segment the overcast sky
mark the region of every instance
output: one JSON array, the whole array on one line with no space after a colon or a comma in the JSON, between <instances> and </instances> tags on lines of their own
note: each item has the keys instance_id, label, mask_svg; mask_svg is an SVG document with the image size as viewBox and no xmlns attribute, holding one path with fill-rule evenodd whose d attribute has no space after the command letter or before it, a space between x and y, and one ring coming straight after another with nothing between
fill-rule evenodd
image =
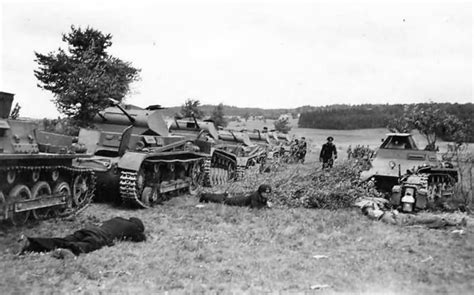
<instances>
[{"instance_id":1,"label":"overcast sky","mask_svg":"<svg viewBox=\"0 0 474 295\"><path fill-rule=\"evenodd\" d=\"M21 115L40 118L57 116L51 93L36 87L34 52L47 53L64 46L60 34L70 32L70 26L91 27L113 35L113 44L109 52L141 69L141 81L132 84L132 92L127 97L128 102L144 107L151 104L173 106L182 105L187 98L198 99L204 104L222 103L241 107L292 108L304 105L356 104L369 103L451 102L472 103L472 2L449 1L434 3L427 1L364 1L357 3L334 1L178 1L15 1L1 0L0 90L15 93L15 100L22 105Z\"/></svg>"}]
</instances>

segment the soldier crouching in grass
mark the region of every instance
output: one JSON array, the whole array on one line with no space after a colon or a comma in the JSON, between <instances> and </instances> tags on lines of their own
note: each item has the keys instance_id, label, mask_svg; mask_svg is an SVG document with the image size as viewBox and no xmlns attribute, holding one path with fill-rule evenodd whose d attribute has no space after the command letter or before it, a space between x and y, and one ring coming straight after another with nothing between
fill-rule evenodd
<instances>
[{"instance_id":1,"label":"soldier crouching in grass","mask_svg":"<svg viewBox=\"0 0 474 295\"><path fill-rule=\"evenodd\" d=\"M144 234L144 225L140 219L133 217L126 219L120 217L116 217L102 223L102 226L91 226L77 231L63 238L56 237L52 238L30 237L21 237L22 248L19 254L23 254L27 252L46 252L53 251L53 257L60 258L75 257L82 253L88 253L99 249L105 246L112 246L116 240L128 240L136 242L146 241L146 237Z\"/></svg>"},{"instance_id":2,"label":"soldier crouching in grass","mask_svg":"<svg viewBox=\"0 0 474 295\"><path fill-rule=\"evenodd\" d=\"M232 206L245 206L258 209L265 208L269 207L268 198L271 192L271 187L266 184L262 184L256 191L248 195L241 196L235 197L231 197L226 193L221 194L211 193L201 193L199 197L199 202L206 202L221 203Z\"/></svg>"}]
</instances>

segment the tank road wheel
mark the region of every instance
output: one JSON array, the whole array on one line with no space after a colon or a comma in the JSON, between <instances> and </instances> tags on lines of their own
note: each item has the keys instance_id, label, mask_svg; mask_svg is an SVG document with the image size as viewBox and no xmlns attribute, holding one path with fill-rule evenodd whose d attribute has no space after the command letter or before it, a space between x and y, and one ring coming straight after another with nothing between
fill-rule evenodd
<instances>
[{"instance_id":1,"label":"tank road wheel","mask_svg":"<svg viewBox=\"0 0 474 295\"><path fill-rule=\"evenodd\" d=\"M33 199L39 199L50 196L51 194L51 189L48 183L43 181L36 183L31 190L31 194ZM33 217L36 219L45 219L48 215L51 209L47 208L42 208L40 209L36 209L32 211Z\"/></svg>"},{"instance_id":2,"label":"tank road wheel","mask_svg":"<svg viewBox=\"0 0 474 295\"><path fill-rule=\"evenodd\" d=\"M10 191L9 196L9 203L12 204L18 201L24 200L28 200L32 197L30 189L25 185L17 185ZM30 214L30 211L26 211L22 212L12 212L12 217L11 215L10 219L13 225L17 226L25 224Z\"/></svg>"},{"instance_id":3,"label":"tank road wheel","mask_svg":"<svg viewBox=\"0 0 474 295\"><path fill-rule=\"evenodd\" d=\"M78 175L74 178L72 190L74 205L78 207L80 206L86 201L87 197L88 188L87 181L86 177L85 177L81 175Z\"/></svg>"},{"instance_id":4,"label":"tank road wheel","mask_svg":"<svg viewBox=\"0 0 474 295\"><path fill-rule=\"evenodd\" d=\"M141 201L146 207L150 207L155 203L157 202L158 196L157 192L151 187L145 187L142 192L141 195Z\"/></svg>"},{"instance_id":5,"label":"tank road wheel","mask_svg":"<svg viewBox=\"0 0 474 295\"><path fill-rule=\"evenodd\" d=\"M68 183L66 182L60 182L55 186L53 190L53 194L58 194L62 195L65 199L66 204L62 206L55 209L55 214L60 214L64 213L68 210L72 209L72 204L71 189Z\"/></svg>"}]
</instances>

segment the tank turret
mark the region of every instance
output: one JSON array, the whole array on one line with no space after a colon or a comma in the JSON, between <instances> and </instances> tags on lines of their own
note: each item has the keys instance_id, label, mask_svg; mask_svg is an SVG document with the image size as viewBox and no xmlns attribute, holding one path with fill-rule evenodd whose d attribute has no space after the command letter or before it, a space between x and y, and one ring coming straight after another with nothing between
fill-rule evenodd
<instances>
[{"instance_id":1,"label":"tank turret","mask_svg":"<svg viewBox=\"0 0 474 295\"><path fill-rule=\"evenodd\" d=\"M134 129L133 134L150 134L164 136L169 136L168 127L161 113L156 108L144 109L130 105L121 105L117 102L113 101L114 106L107 108L96 115L93 120L94 125L100 130L108 132L123 132L128 126L133 125Z\"/></svg>"}]
</instances>

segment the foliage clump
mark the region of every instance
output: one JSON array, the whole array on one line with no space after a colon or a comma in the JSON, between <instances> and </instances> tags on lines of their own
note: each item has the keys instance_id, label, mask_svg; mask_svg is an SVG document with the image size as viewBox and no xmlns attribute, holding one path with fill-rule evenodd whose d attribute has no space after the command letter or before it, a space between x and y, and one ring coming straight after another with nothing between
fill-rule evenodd
<instances>
[{"instance_id":1,"label":"foliage clump","mask_svg":"<svg viewBox=\"0 0 474 295\"><path fill-rule=\"evenodd\" d=\"M291 130L290 118L286 115L281 115L274 123L274 129L278 131L286 134L287 133Z\"/></svg>"},{"instance_id":2,"label":"foliage clump","mask_svg":"<svg viewBox=\"0 0 474 295\"><path fill-rule=\"evenodd\" d=\"M181 107L180 113L175 115L175 117L193 118L191 117L193 117L197 119L200 119L204 117L204 113L200 110L200 106L201 104L199 100L187 99L183 105Z\"/></svg>"},{"instance_id":3,"label":"foliage clump","mask_svg":"<svg viewBox=\"0 0 474 295\"><path fill-rule=\"evenodd\" d=\"M360 183L359 178L360 172L367 167L364 161L356 160L354 161L345 161L328 170L322 170L321 168L307 165L292 165L282 164L280 167L272 166L272 172L253 175L248 173L243 180L233 184L231 189L226 189L231 193L235 191L243 192L255 189L259 185L263 183L267 183L274 189L270 200L275 206L297 208L297 207L310 208L320 208L333 210L352 207L357 200L362 197L381 197L378 192L364 183Z\"/></svg>"},{"instance_id":4,"label":"foliage clump","mask_svg":"<svg viewBox=\"0 0 474 295\"><path fill-rule=\"evenodd\" d=\"M322 170L318 169L306 175L300 175L291 179L291 186L285 185L279 190L280 194L279 200L284 204L293 207L317 208L328 209L332 210L352 207L358 198L364 196L371 194L366 188L359 184L359 177L361 170L360 162L346 162L327 170Z\"/></svg>"},{"instance_id":5,"label":"foliage clump","mask_svg":"<svg viewBox=\"0 0 474 295\"><path fill-rule=\"evenodd\" d=\"M217 128L218 126L225 127L229 124L228 123L224 116L224 106L221 102L220 104L216 106L211 115L211 119L214 123L214 124Z\"/></svg>"}]
</instances>

